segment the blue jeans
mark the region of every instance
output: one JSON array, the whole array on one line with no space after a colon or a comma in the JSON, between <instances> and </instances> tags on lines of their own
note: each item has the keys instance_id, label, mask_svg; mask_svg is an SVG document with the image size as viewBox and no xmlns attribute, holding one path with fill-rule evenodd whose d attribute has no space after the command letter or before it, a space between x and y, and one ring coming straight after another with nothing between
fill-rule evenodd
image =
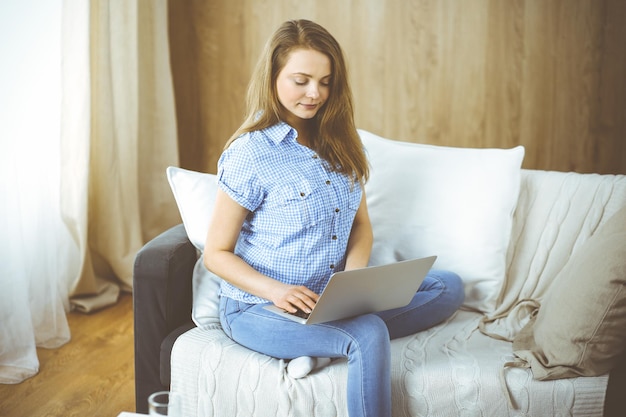
<instances>
[{"instance_id":1,"label":"blue jeans","mask_svg":"<svg viewBox=\"0 0 626 417\"><path fill-rule=\"evenodd\" d=\"M429 328L447 319L460 307L464 298L463 284L459 276L449 271L431 270L409 305L397 309L314 325L302 325L263 309L264 304L247 304L224 297L220 299L220 320L227 335L242 346L275 358L290 359L302 356L340 358L345 356L348 360L347 401L349 417L380 417L391 416L390 340L412 334Z\"/></svg>"}]
</instances>

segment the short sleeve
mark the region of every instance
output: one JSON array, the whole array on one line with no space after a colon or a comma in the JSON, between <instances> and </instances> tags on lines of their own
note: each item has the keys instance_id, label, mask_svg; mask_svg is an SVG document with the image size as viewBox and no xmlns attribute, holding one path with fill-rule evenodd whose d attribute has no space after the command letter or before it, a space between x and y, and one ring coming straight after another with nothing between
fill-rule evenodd
<instances>
[{"instance_id":1,"label":"short sleeve","mask_svg":"<svg viewBox=\"0 0 626 417\"><path fill-rule=\"evenodd\" d=\"M245 140L238 139L228 148L222 154L218 162L218 170L217 174L219 187L231 197L236 202L249 211L254 211L260 205L263 200L263 191L258 179L256 161L250 148L237 142Z\"/></svg>"}]
</instances>

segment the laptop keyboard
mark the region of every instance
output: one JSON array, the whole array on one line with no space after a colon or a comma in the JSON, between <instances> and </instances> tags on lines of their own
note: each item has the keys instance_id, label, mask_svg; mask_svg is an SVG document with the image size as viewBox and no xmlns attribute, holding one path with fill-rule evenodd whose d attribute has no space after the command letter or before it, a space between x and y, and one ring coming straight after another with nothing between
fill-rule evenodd
<instances>
[{"instance_id":1,"label":"laptop keyboard","mask_svg":"<svg viewBox=\"0 0 626 417\"><path fill-rule=\"evenodd\" d=\"M300 318L307 319L309 318L310 313L306 313L303 311L299 309L296 309L298 310L294 313L288 313L294 315Z\"/></svg>"}]
</instances>

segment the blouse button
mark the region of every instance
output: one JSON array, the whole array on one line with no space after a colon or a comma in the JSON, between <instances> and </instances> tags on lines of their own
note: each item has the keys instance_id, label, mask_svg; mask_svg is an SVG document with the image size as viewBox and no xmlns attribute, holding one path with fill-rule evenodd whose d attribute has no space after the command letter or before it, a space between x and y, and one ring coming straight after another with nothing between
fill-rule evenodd
<instances>
[{"instance_id":1,"label":"blouse button","mask_svg":"<svg viewBox=\"0 0 626 417\"><path fill-rule=\"evenodd\" d=\"M333 235L332 238L332 240L337 240L337 236L335 235Z\"/></svg>"},{"instance_id":2,"label":"blouse button","mask_svg":"<svg viewBox=\"0 0 626 417\"><path fill-rule=\"evenodd\" d=\"M305 193L304 192L300 192L300 196L303 197L305 196Z\"/></svg>"},{"instance_id":3,"label":"blouse button","mask_svg":"<svg viewBox=\"0 0 626 417\"><path fill-rule=\"evenodd\" d=\"M331 183L331 181L330 180L326 180L325 184L326 183L328 185L332 184Z\"/></svg>"},{"instance_id":4,"label":"blouse button","mask_svg":"<svg viewBox=\"0 0 626 417\"><path fill-rule=\"evenodd\" d=\"M315 153L312 157L313 159L317 159L318 157L317 153L316 155Z\"/></svg>"},{"instance_id":5,"label":"blouse button","mask_svg":"<svg viewBox=\"0 0 626 417\"><path fill-rule=\"evenodd\" d=\"M337 213L341 210L339 208L335 208L335 212Z\"/></svg>"},{"instance_id":6,"label":"blouse button","mask_svg":"<svg viewBox=\"0 0 626 417\"><path fill-rule=\"evenodd\" d=\"M334 269L335 267L334 263L333 265L332 263L330 266L330 269Z\"/></svg>"}]
</instances>

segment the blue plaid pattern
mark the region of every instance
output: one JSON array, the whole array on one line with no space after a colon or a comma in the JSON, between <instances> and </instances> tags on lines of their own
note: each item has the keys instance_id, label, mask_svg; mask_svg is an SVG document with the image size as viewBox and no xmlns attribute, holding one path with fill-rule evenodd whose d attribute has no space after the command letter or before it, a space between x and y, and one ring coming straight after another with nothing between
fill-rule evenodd
<instances>
[{"instance_id":1,"label":"blue plaid pattern","mask_svg":"<svg viewBox=\"0 0 626 417\"><path fill-rule=\"evenodd\" d=\"M285 283L305 286L319 294L325 287L332 273L343 269L345 264L345 252L353 221L363 193L357 182L353 187L348 177L328 170L327 165L314 151L297 143L297 131L283 122L263 130L252 132L237 139L221 156L218 163L218 178L220 188L239 204L251 212L245 220L234 252L259 272ZM245 292L222 280L221 295L247 303L264 303L268 301Z\"/></svg>"}]
</instances>

